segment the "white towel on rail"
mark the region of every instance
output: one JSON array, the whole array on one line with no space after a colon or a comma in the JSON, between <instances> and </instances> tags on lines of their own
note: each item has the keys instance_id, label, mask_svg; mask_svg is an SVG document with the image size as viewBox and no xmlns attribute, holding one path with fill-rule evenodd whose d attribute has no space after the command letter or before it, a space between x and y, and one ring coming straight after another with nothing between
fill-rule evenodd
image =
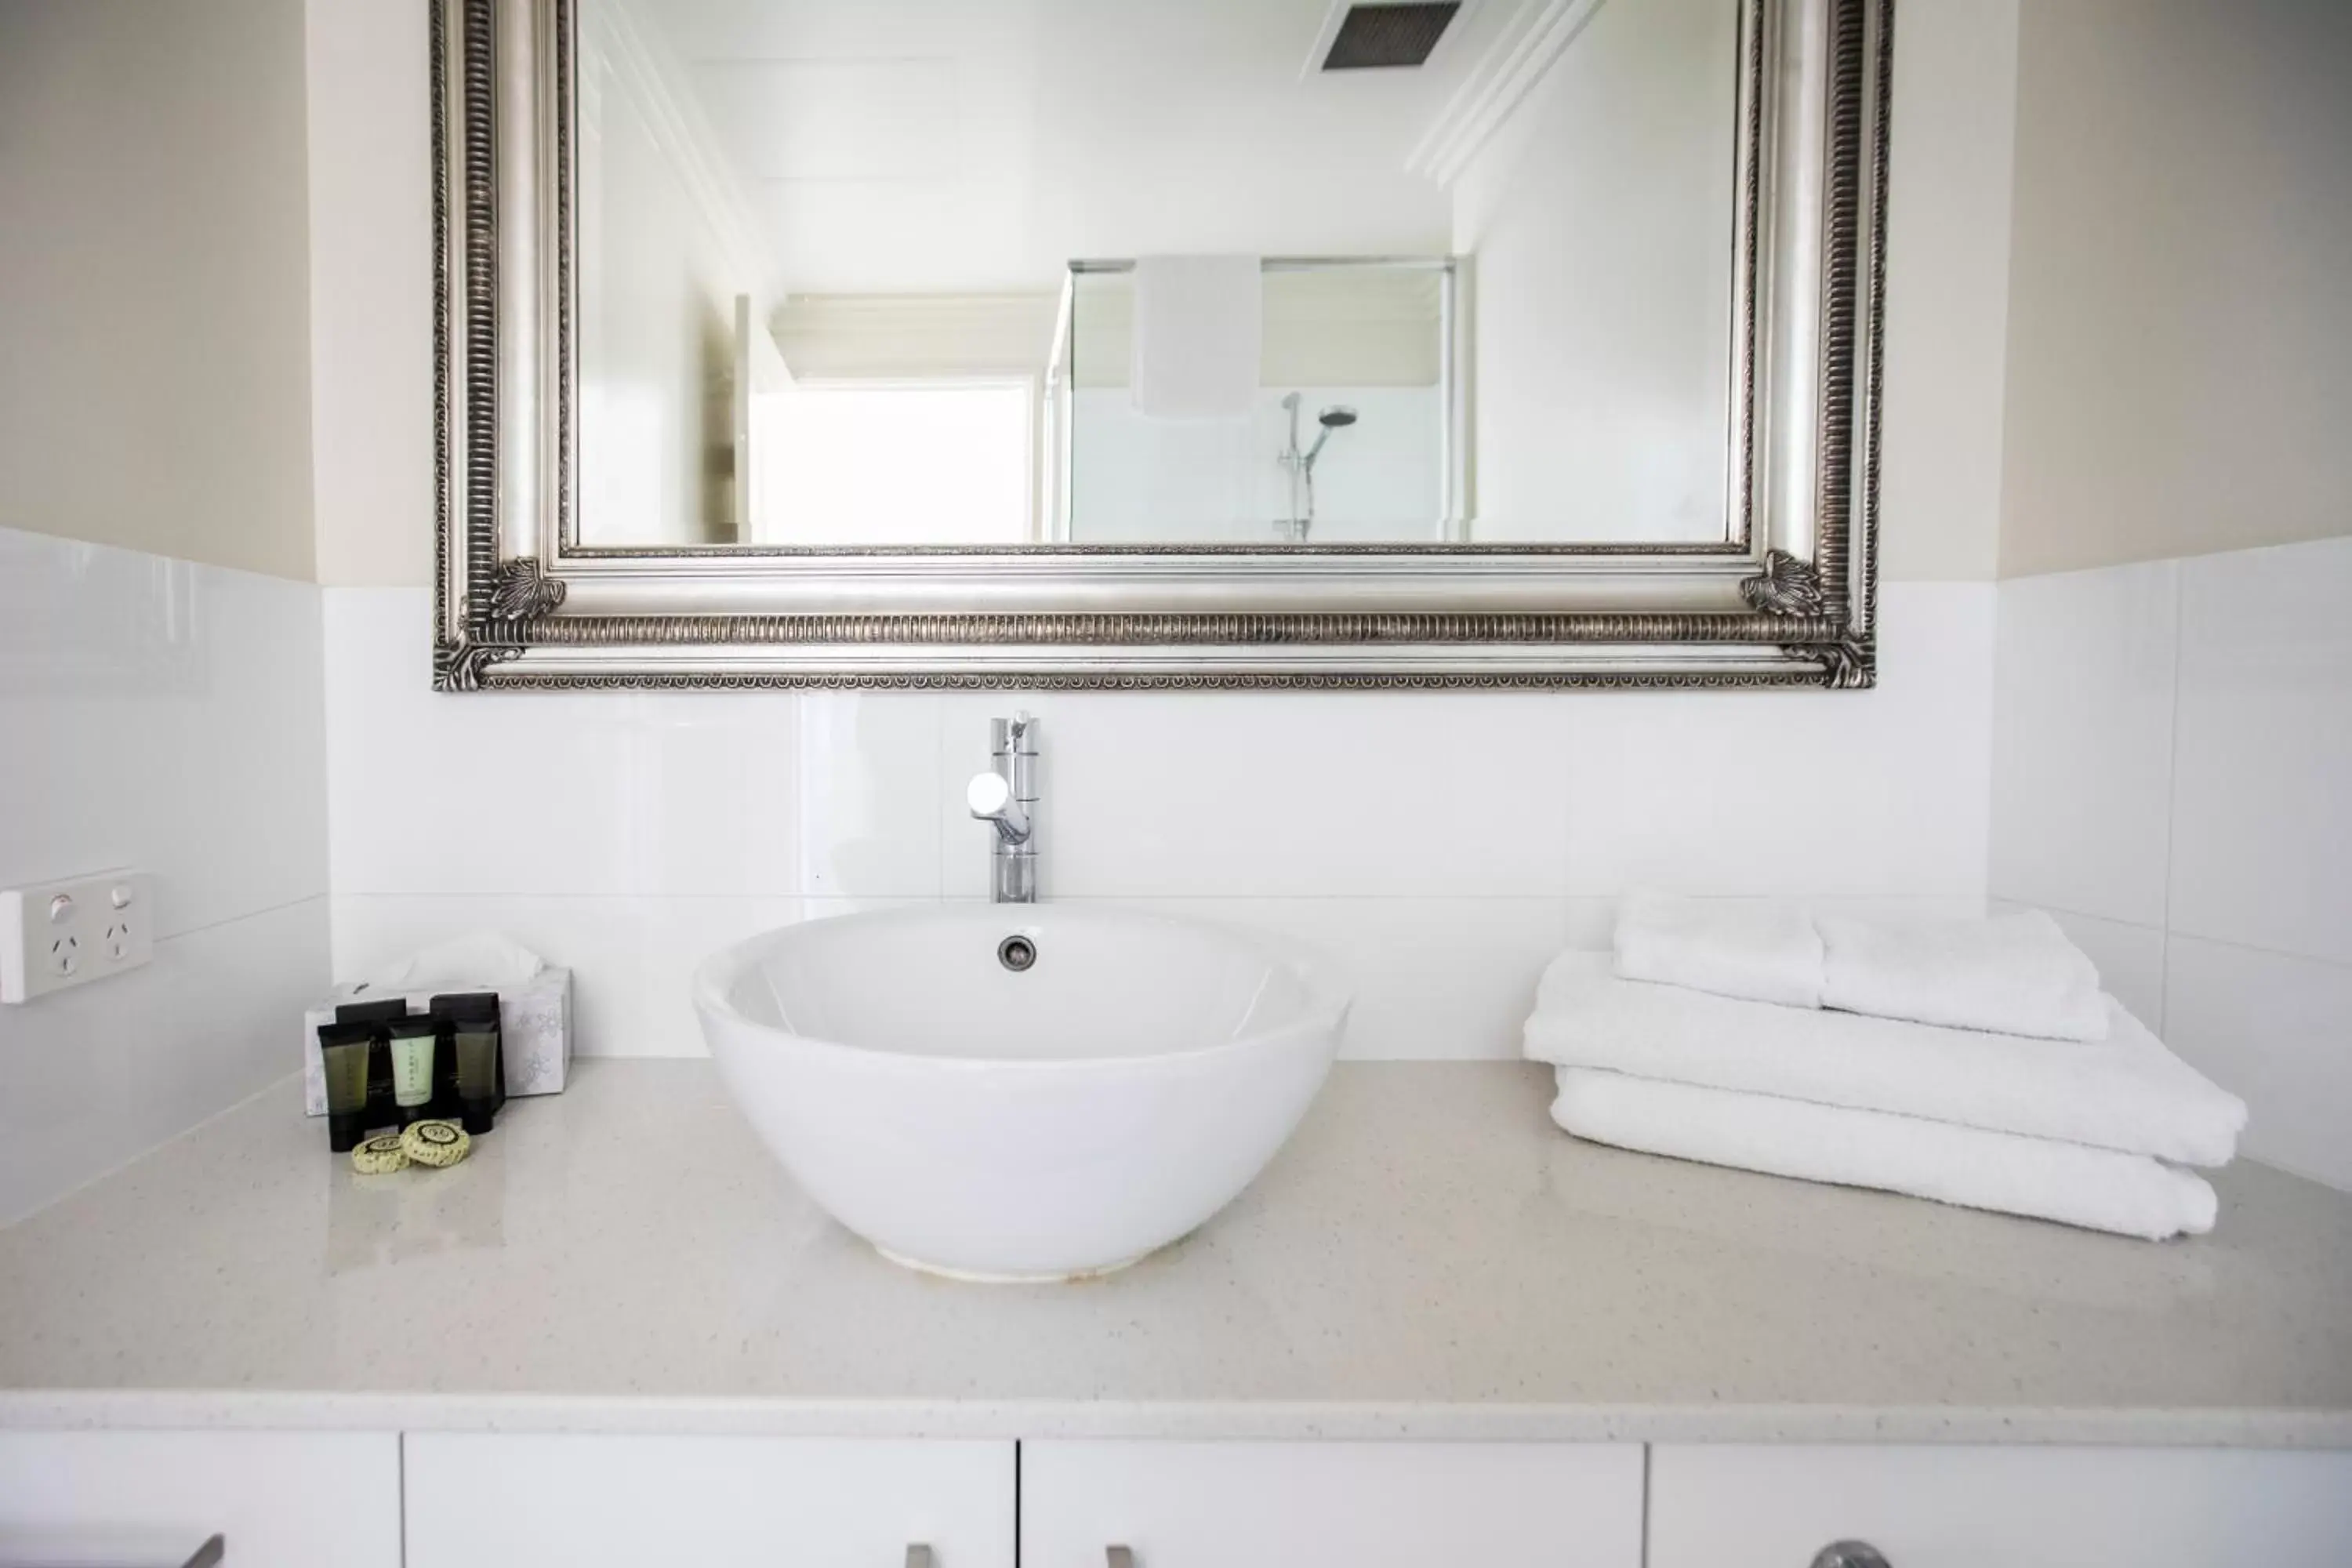
<instances>
[{"instance_id":1,"label":"white towel on rail","mask_svg":"<svg viewBox=\"0 0 2352 1568\"><path fill-rule=\"evenodd\" d=\"M1951 1029L1845 1013L1790 1008L1616 977L1608 953L1569 952L1546 969L1523 1042L1526 1056L1558 1066L1596 1068L1685 1083L1932 1119L1965 1126L2078 1142L2196 1165L2221 1165L2231 1158L2246 1116L2244 1104L2181 1061L2110 997L2108 1038L2063 1046L2011 1035Z\"/></svg>"},{"instance_id":2,"label":"white towel on rail","mask_svg":"<svg viewBox=\"0 0 2352 1568\"><path fill-rule=\"evenodd\" d=\"M1822 913L1814 918L1824 952L1822 1003L1826 1007L1928 1024L2066 1040L2104 1040L2110 1025L2095 967L2047 914L2036 909L1981 919L1922 918L1865 919Z\"/></svg>"},{"instance_id":3,"label":"white towel on rail","mask_svg":"<svg viewBox=\"0 0 2352 1568\"><path fill-rule=\"evenodd\" d=\"M1633 1150L1801 1179L1871 1188L2151 1239L2210 1231L2218 1200L2206 1181L2144 1156L1896 1115L1637 1078L1609 1071L1562 1068L1551 1114L1559 1126L1579 1136Z\"/></svg>"},{"instance_id":4,"label":"white towel on rail","mask_svg":"<svg viewBox=\"0 0 2352 1568\"><path fill-rule=\"evenodd\" d=\"M1263 336L1263 286L1259 258L1252 256L1147 256L1137 260L1133 276L1130 395L1133 409L1149 417L1177 419L1238 418L1251 414L1259 386Z\"/></svg>"},{"instance_id":5,"label":"white towel on rail","mask_svg":"<svg viewBox=\"0 0 2352 1568\"><path fill-rule=\"evenodd\" d=\"M1824 946L1811 917L1801 906L1779 901L1698 899L1635 893L1620 901L1613 942L1615 973L1624 978L1686 986L1719 994L1809 1008L1823 1005Z\"/></svg>"}]
</instances>

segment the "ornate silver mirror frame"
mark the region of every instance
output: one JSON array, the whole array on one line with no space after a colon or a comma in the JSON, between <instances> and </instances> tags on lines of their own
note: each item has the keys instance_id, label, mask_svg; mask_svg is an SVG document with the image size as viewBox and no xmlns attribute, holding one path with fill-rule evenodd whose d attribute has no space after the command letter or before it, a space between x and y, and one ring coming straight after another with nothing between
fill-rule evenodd
<instances>
[{"instance_id":1,"label":"ornate silver mirror frame","mask_svg":"<svg viewBox=\"0 0 2352 1568\"><path fill-rule=\"evenodd\" d=\"M1878 414L1892 0L1743 0L1741 64L1727 543L1696 545L1160 546L587 548L576 543L574 0L432 0L436 323L436 689L449 690L601 687L1255 687L1870 686L1874 681Z\"/></svg>"}]
</instances>

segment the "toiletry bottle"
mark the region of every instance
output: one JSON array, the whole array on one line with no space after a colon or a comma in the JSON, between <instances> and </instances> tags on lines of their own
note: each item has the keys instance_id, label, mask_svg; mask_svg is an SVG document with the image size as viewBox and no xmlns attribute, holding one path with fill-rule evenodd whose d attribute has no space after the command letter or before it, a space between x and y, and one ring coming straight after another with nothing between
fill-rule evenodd
<instances>
[{"instance_id":1,"label":"toiletry bottle","mask_svg":"<svg viewBox=\"0 0 2352 1568\"><path fill-rule=\"evenodd\" d=\"M404 1126L430 1116L436 1056L446 1023L427 1016L413 1016L391 1022L389 1048L398 1119Z\"/></svg>"},{"instance_id":2,"label":"toiletry bottle","mask_svg":"<svg viewBox=\"0 0 2352 1568\"><path fill-rule=\"evenodd\" d=\"M336 1021L320 1025L318 1034L326 1088L331 1151L341 1152L350 1152L367 1131L367 1079L378 1026L376 1023Z\"/></svg>"},{"instance_id":3,"label":"toiletry bottle","mask_svg":"<svg viewBox=\"0 0 2352 1568\"><path fill-rule=\"evenodd\" d=\"M452 1033L459 1107L465 1131L471 1135L490 1131L503 1097L503 1054L499 997L494 992L438 995L430 1000L431 1014L446 1021Z\"/></svg>"},{"instance_id":4,"label":"toiletry bottle","mask_svg":"<svg viewBox=\"0 0 2352 1568\"><path fill-rule=\"evenodd\" d=\"M372 1026L373 1037L369 1058L364 1124L371 1129L399 1124L400 1119L394 1097L391 1061L388 1048L390 1022L407 1016L406 999L396 996L377 1000L344 1004L336 1009L337 1023L365 1023Z\"/></svg>"}]
</instances>

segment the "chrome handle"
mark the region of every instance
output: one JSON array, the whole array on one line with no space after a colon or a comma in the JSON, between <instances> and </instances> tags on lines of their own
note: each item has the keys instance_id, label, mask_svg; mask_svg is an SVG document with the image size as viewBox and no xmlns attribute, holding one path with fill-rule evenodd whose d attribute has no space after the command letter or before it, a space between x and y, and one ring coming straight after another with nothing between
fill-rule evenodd
<instances>
[{"instance_id":1,"label":"chrome handle","mask_svg":"<svg viewBox=\"0 0 2352 1568\"><path fill-rule=\"evenodd\" d=\"M225 1535L215 1532L204 1542L189 1558L182 1564L180 1568L219 1568L225 1559Z\"/></svg>"},{"instance_id":2,"label":"chrome handle","mask_svg":"<svg viewBox=\"0 0 2352 1568\"><path fill-rule=\"evenodd\" d=\"M1107 1547L1107 1568L1135 1568L1135 1559L1133 1553L1128 1546L1116 1544Z\"/></svg>"},{"instance_id":3,"label":"chrome handle","mask_svg":"<svg viewBox=\"0 0 2352 1568\"><path fill-rule=\"evenodd\" d=\"M1886 1558L1868 1543L1855 1541L1842 1541L1824 1547L1812 1561L1810 1568L1892 1568Z\"/></svg>"},{"instance_id":4,"label":"chrome handle","mask_svg":"<svg viewBox=\"0 0 2352 1568\"><path fill-rule=\"evenodd\" d=\"M933 1568L934 1561L932 1550L928 1544L909 1544L906 1550L904 1568Z\"/></svg>"}]
</instances>

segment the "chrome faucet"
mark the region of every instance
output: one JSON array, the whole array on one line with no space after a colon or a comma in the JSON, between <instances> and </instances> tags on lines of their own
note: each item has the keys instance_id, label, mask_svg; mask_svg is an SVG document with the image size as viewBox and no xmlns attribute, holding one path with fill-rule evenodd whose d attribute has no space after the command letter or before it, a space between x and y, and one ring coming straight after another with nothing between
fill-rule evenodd
<instances>
[{"instance_id":1,"label":"chrome faucet","mask_svg":"<svg viewBox=\"0 0 2352 1568\"><path fill-rule=\"evenodd\" d=\"M1036 858L1034 837L1038 799L1035 777L1035 721L1024 711L1011 719L993 719L992 768L974 776L967 789L968 804L972 816L995 826L992 882L995 903L1034 903L1037 897Z\"/></svg>"}]
</instances>

